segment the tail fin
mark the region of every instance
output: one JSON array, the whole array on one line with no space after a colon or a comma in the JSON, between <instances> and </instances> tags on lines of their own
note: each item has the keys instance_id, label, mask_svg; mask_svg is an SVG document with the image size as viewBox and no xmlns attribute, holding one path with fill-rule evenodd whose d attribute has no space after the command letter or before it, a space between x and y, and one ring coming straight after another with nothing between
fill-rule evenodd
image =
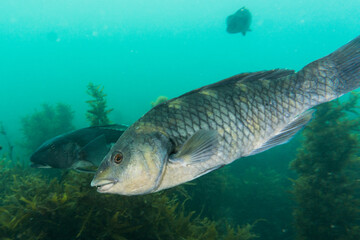
<instances>
[{"instance_id":1,"label":"tail fin","mask_svg":"<svg viewBox=\"0 0 360 240\"><path fill-rule=\"evenodd\" d=\"M336 91L340 94L344 94L355 89L360 87L360 36L359 36L331 54L324 58L328 60L333 63L336 70L336 74L339 82Z\"/></svg>"}]
</instances>

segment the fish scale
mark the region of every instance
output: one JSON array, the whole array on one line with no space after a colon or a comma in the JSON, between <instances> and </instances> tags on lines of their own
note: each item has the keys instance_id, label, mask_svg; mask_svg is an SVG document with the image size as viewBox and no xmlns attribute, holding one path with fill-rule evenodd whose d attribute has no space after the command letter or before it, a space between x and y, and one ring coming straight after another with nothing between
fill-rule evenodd
<instances>
[{"instance_id":1,"label":"fish scale","mask_svg":"<svg viewBox=\"0 0 360 240\"><path fill-rule=\"evenodd\" d=\"M100 166L92 182L92 186L98 186L98 191L129 195L149 193L172 187L196 178L232 162L239 158L259 153L290 140L293 135L304 127L311 119L314 112L311 108L321 103L332 100L360 86L360 36L330 55L309 64L297 73L291 70L278 69L251 73L244 73L192 91L156 106L128 128L115 144ZM113 162L113 157L119 154L125 159L119 164Z\"/></svg>"},{"instance_id":2,"label":"fish scale","mask_svg":"<svg viewBox=\"0 0 360 240\"><path fill-rule=\"evenodd\" d=\"M181 145L192 135L199 129L214 129L224 133L220 135L230 146L232 141L238 141L247 142L249 146L246 148L242 147L233 152L251 152L258 143L249 140L255 140L265 136L266 130L272 131L278 125L287 121L283 116L285 112L292 114L290 116L297 114L302 111L304 107L298 108L293 104L297 101L291 101L282 87L284 81L294 82L294 76L282 78L271 82L268 88L264 88L261 83L267 79L254 80L250 82L242 83L247 85L246 93L235 85L239 82L235 82L230 85L217 86L213 88L205 89L216 91L216 96L204 94L200 91L189 95L172 100L155 108L140 120L147 123L145 124L155 125L164 129L169 137L172 138L177 145ZM180 108L171 106L175 100ZM234 157L245 156L238 153ZM169 119L176 119L176 124ZM265 99L260 96L267 95ZM194 113L194 109L200 110ZM265 100L272 103L267 104Z\"/></svg>"}]
</instances>

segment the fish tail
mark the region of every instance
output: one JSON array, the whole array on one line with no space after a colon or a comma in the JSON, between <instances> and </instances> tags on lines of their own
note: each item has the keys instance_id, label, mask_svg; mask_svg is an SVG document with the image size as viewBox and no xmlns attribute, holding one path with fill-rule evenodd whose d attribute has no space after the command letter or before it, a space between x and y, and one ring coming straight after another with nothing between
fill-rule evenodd
<instances>
[{"instance_id":1,"label":"fish tail","mask_svg":"<svg viewBox=\"0 0 360 240\"><path fill-rule=\"evenodd\" d=\"M331 54L324 58L329 58L329 62L333 62L334 66L336 70L337 80L335 83L337 86L336 92L341 95L360 87L360 36L359 36Z\"/></svg>"},{"instance_id":2,"label":"fish tail","mask_svg":"<svg viewBox=\"0 0 360 240\"><path fill-rule=\"evenodd\" d=\"M312 106L335 99L348 92L360 87L360 35L358 37L346 44L327 56L317 60L307 65L300 71L297 74L298 79L302 86L301 91L309 93L312 95L312 101L310 105Z\"/></svg>"}]
</instances>

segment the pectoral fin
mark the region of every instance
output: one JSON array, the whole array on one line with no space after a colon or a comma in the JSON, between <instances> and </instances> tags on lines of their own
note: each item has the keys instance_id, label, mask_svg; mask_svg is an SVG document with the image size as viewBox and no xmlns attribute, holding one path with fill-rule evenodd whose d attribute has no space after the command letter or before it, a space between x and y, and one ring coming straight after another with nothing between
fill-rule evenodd
<instances>
[{"instance_id":1,"label":"pectoral fin","mask_svg":"<svg viewBox=\"0 0 360 240\"><path fill-rule=\"evenodd\" d=\"M218 135L217 131L213 130L199 130L186 141L177 153L170 156L169 161L173 163L179 163L187 165L208 160L214 153L218 145Z\"/></svg>"},{"instance_id":2,"label":"pectoral fin","mask_svg":"<svg viewBox=\"0 0 360 240\"><path fill-rule=\"evenodd\" d=\"M106 143L106 140L105 135L100 135L91 141L82 148L79 152L79 158L80 160L84 160L90 162L94 165L99 165L107 153L110 149L110 145Z\"/></svg>"},{"instance_id":3,"label":"pectoral fin","mask_svg":"<svg viewBox=\"0 0 360 240\"><path fill-rule=\"evenodd\" d=\"M73 169L80 172L93 173L95 173L97 169L97 166L96 166L90 162L82 160L78 161L77 161L70 167Z\"/></svg>"}]
</instances>

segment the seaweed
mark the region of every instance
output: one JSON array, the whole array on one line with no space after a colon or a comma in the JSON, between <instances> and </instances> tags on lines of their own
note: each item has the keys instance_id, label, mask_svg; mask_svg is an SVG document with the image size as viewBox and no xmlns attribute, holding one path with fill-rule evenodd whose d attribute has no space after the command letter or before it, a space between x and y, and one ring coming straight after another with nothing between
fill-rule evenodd
<instances>
[{"instance_id":1,"label":"seaweed","mask_svg":"<svg viewBox=\"0 0 360 240\"><path fill-rule=\"evenodd\" d=\"M168 97L164 96L159 96L156 100L151 102L151 106L154 107L157 105L167 101L168 99Z\"/></svg>"},{"instance_id":2,"label":"seaweed","mask_svg":"<svg viewBox=\"0 0 360 240\"><path fill-rule=\"evenodd\" d=\"M85 102L89 104L90 109L88 110L87 111L86 116L87 120L91 123L91 126L106 125L110 124L111 122L108 117L108 114L114 109L107 109L107 104L106 97L107 95L103 92L104 88L99 85L94 85L93 83L89 83L87 87L87 94L93 98L92 100L89 100Z\"/></svg>"},{"instance_id":3,"label":"seaweed","mask_svg":"<svg viewBox=\"0 0 360 240\"><path fill-rule=\"evenodd\" d=\"M74 129L72 122L74 117L74 113L69 105L58 103L54 106L46 104L41 105L41 110L35 110L35 112L26 116L21 119L21 129L23 134L24 139L22 145L31 153L45 141L62 133L70 131Z\"/></svg>"},{"instance_id":4,"label":"seaweed","mask_svg":"<svg viewBox=\"0 0 360 240\"><path fill-rule=\"evenodd\" d=\"M298 152L296 159L291 163L291 167L298 173L299 177L293 181L294 186L292 192L298 205L293 213L297 230L297 239L305 240L308 239L326 240L337 239L360 239L359 213L360 207L360 202L354 195L359 188L359 184L354 177L359 170L359 157L356 155L360 146L359 138L355 135L360 131L360 120L356 105L359 98L358 94L352 93L349 100L343 103L338 100L321 105L317 107L316 118L304 129L304 135L305 139L302 147Z\"/></svg>"},{"instance_id":5,"label":"seaweed","mask_svg":"<svg viewBox=\"0 0 360 240\"><path fill-rule=\"evenodd\" d=\"M248 167L249 163L243 163L243 161L238 161L229 166L223 168L208 174L192 182L183 185L192 199L189 203L190 207L196 209L202 209L202 214L213 219L220 219L241 225L245 225L251 221L254 229L261 239L275 240L282 239L293 234L290 223L292 218L291 211L293 205L290 199L290 195L287 191L290 186L290 182L287 177L270 168L260 168L252 166ZM251 162L250 157L247 161Z\"/></svg>"},{"instance_id":6,"label":"seaweed","mask_svg":"<svg viewBox=\"0 0 360 240\"><path fill-rule=\"evenodd\" d=\"M94 188L90 188L89 183L92 176L72 171L65 172L59 179L46 177L39 171L32 171L28 168L23 168L19 166L12 168L2 167L6 162L3 158L0 162L0 173L2 177L0 183L3 187L0 191L2 195L0 199L0 235L7 239L135 239L158 239L204 239L249 240L255 238L255 234L251 233L252 225L248 224L241 227L227 224L225 230L220 226L224 225L219 221L210 220L191 210L186 209L188 198L183 201L185 190L176 188L149 195L128 197L124 196L101 194L97 193Z\"/></svg>"},{"instance_id":7,"label":"seaweed","mask_svg":"<svg viewBox=\"0 0 360 240\"><path fill-rule=\"evenodd\" d=\"M10 140L8 136L2 123L1 121L0 123L0 135L3 135L4 136L6 141L8 145L8 155L10 160L13 161L13 150L14 146L12 145ZM1 147L0 149L1 151Z\"/></svg>"}]
</instances>

